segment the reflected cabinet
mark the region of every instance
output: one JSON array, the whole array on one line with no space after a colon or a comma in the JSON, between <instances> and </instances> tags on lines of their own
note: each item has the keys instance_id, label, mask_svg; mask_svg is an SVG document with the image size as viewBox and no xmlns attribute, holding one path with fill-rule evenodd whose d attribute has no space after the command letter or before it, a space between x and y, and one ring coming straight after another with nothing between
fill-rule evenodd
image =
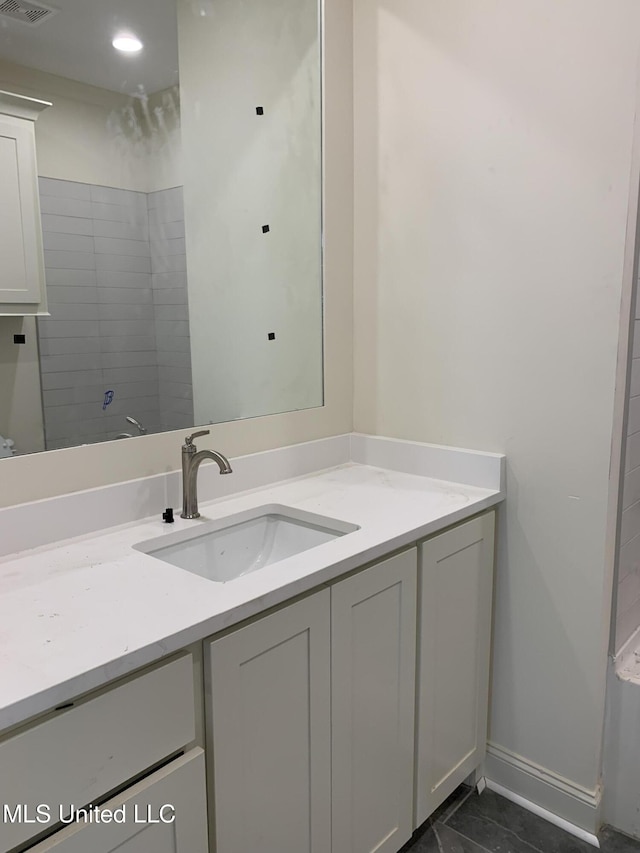
<instances>
[{"instance_id":1,"label":"reflected cabinet","mask_svg":"<svg viewBox=\"0 0 640 853\"><path fill-rule=\"evenodd\" d=\"M0 186L2 190L2 204L0 208L0 256L2 260L2 274L0 278L0 316L21 316L46 314L47 308L44 272L44 262L38 191L35 136L35 122L42 111L51 105L47 102L0 90Z\"/></svg>"}]
</instances>

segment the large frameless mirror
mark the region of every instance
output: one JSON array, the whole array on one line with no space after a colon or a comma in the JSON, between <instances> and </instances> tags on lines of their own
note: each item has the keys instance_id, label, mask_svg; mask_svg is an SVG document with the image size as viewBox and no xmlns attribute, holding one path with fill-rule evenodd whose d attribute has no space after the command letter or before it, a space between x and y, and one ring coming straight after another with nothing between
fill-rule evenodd
<instances>
[{"instance_id":1,"label":"large frameless mirror","mask_svg":"<svg viewBox=\"0 0 640 853\"><path fill-rule=\"evenodd\" d=\"M322 406L321 89L319 9L315 0L60 0L54 4L7 0L0 2L0 90L50 103L35 121L37 182L49 317L0 317L0 457ZM18 215L14 199L0 189L2 221Z\"/></svg>"}]
</instances>

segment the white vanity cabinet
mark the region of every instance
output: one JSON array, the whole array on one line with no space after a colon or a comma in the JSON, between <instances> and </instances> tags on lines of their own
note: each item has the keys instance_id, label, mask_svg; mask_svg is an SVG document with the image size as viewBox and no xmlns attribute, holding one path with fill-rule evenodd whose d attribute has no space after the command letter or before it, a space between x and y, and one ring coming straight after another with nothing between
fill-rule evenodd
<instances>
[{"instance_id":1,"label":"white vanity cabinet","mask_svg":"<svg viewBox=\"0 0 640 853\"><path fill-rule=\"evenodd\" d=\"M413 799L415 674L416 646L416 548L392 557L332 586L332 849L332 853L395 853L412 835Z\"/></svg>"},{"instance_id":2,"label":"white vanity cabinet","mask_svg":"<svg viewBox=\"0 0 640 853\"><path fill-rule=\"evenodd\" d=\"M0 316L27 316L47 313L43 249L36 159L35 122L39 115L50 103L6 92L0 90L0 186L2 190L2 204L0 208L0 255L2 262L0 277Z\"/></svg>"},{"instance_id":3,"label":"white vanity cabinet","mask_svg":"<svg viewBox=\"0 0 640 853\"><path fill-rule=\"evenodd\" d=\"M489 512L451 529L422 543L419 548L418 670L415 823L418 827L484 759L486 746L490 656L495 513Z\"/></svg>"},{"instance_id":4,"label":"white vanity cabinet","mask_svg":"<svg viewBox=\"0 0 640 853\"><path fill-rule=\"evenodd\" d=\"M415 547L373 566L210 643L207 668L209 707L209 745L213 759L214 805L211 830L216 839L216 853L245 853L256 848L267 853L395 853L411 835L412 828L417 559Z\"/></svg>"},{"instance_id":5,"label":"white vanity cabinet","mask_svg":"<svg viewBox=\"0 0 640 853\"><path fill-rule=\"evenodd\" d=\"M30 849L30 853L120 853L208 853L206 815L205 767L204 752L200 749L194 749L101 806L103 819L108 812L123 822L108 821L104 823L79 820Z\"/></svg>"},{"instance_id":6,"label":"white vanity cabinet","mask_svg":"<svg viewBox=\"0 0 640 853\"><path fill-rule=\"evenodd\" d=\"M214 798L210 827L216 853L247 853L254 850L269 853L326 853L331 850L330 683L330 591L323 590L209 643L205 650L208 717L207 747L213 759L212 787Z\"/></svg>"},{"instance_id":7,"label":"white vanity cabinet","mask_svg":"<svg viewBox=\"0 0 640 853\"><path fill-rule=\"evenodd\" d=\"M45 833L53 833L33 849L39 852L51 850L70 851L90 850L99 853L117 849L127 853L208 853L204 755L202 749L195 748L196 730L194 659L188 652L156 667L130 677L98 693L64 705L37 722L0 738L0 787L3 816L0 826L0 853L8 853ZM83 819L83 814L127 805L124 823L101 823ZM144 821L146 815L158 820L160 805L172 805L176 820L171 823ZM64 825L74 815L82 818Z\"/></svg>"}]
</instances>

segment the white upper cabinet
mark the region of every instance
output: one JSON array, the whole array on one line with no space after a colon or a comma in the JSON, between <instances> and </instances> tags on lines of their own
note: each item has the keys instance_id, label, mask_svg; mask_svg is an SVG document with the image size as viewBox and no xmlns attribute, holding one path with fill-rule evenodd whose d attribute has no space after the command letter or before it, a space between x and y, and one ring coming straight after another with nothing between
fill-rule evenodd
<instances>
[{"instance_id":1,"label":"white upper cabinet","mask_svg":"<svg viewBox=\"0 0 640 853\"><path fill-rule=\"evenodd\" d=\"M2 192L0 203L0 255L2 262L0 269L0 316L27 316L47 313L43 250L36 159L35 122L39 115L51 103L0 91L0 185Z\"/></svg>"}]
</instances>

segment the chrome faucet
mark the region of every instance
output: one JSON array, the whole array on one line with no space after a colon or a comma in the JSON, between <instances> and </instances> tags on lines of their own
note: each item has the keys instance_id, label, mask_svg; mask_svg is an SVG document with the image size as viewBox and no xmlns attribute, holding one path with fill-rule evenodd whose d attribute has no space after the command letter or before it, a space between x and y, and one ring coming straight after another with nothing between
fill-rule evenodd
<instances>
[{"instance_id":1,"label":"chrome faucet","mask_svg":"<svg viewBox=\"0 0 640 853\"><path fill-rule=\"evenodd\" d=\"M148 432L148 430L134 418L129 416L126 416L125 420L129 423L137 428L139 435L146 435ZM116 436L116 439L121 439L130 437L134 436L130 433L121 433Z\"/></svg>"},{"instance_id":2,"label":"chrome faucet","mask_svg":"<svg viewBox=\"0 0 640 853\"><path fill-rule=\"evenodd\" d=\"M183 510L180 517L187 519L195 519L199 517L197 494L197 476L200 465L205 459L212 459L218 464L221 474L227 474L232 473L232 469L226 457L216 451L204 450L198 451L193 442L195 438L209 434L210 430L202 430L185 437L185 443L182 447L183 500Z\"/></svg>"}]
</instances>

